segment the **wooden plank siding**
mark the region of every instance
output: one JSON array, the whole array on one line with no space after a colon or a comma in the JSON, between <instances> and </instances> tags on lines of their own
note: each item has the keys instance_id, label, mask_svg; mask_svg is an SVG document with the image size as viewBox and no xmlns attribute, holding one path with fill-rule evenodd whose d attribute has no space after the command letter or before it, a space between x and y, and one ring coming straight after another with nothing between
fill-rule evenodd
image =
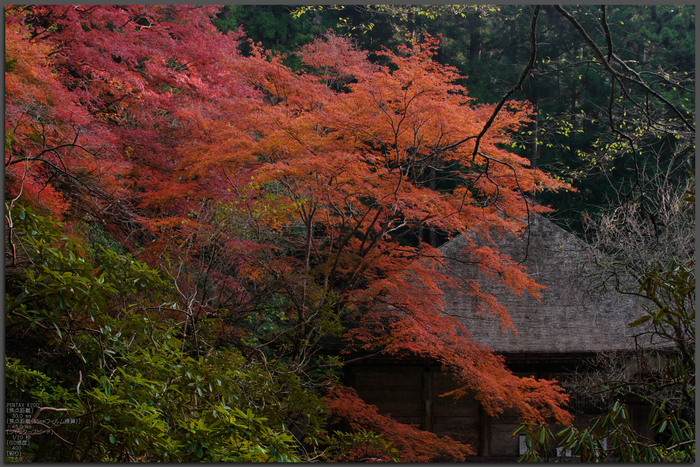
<instances>
[{"instance_id":1,"label":"wooden plank siding","mask_svg":"<svg viewBox=\"0 0 700 467\"><path fill-rule=\"evenodd\" d=\"M390 416L401 423L409 424L442 436L448 436L457 441L470 445L476 455L465 459L470 462L515 462L519 456L519 438L510 436L519 425L519 414L512 408L496 417L489 416L474 397L468 394L460 399L442 395L459 387L459 383L437 366L415 359L394 361L386 359L374 359L346 367L346 384L355 388L359 396L367 402L376 406L381 414ZM529 371L533 363L523 365L516 360L508 362L513 370L526 368L528 371L514 371L515 375L550 379L574 362L552 364L543 360L541 366L545 371ZM629 408L633 426L639 433L654 436L645 426L649 412L648 408L640 404L630 404ZM576 412L574 426L584 429L598 412ZM564 427L553 423L550 428L556 433Z\"/></svg>"}]
</instances>

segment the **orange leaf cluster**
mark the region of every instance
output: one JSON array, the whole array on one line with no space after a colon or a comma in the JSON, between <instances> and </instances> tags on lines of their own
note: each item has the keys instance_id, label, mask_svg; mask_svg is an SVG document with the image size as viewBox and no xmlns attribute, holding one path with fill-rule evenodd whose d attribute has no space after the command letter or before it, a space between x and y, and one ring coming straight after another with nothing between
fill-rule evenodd
<instances>
[{"instance_id":1,"label":"orange leaf cluster","mask_svg":"<svg viewBox=\"0 0 700 467\"><path fill-rule=\"evenodd\" d=\"M392 447L398 451L399 460L406 463L421 462L464 462L465 456L474 455L470 447L454 440L449 437L440 437L432 433L420 430L413 426L400 423L389 417L379 414L376 408L363 402L351 388L336 388L324 398L328 405L328 409L331 414L349 425L354 430L366 429L382 435L385 440L392 443ZM389 455L370 446L358 447L351 455L350 459L345 458L344 461L357 461L370 459L376 461L393 461Z\"/></svg>"}]
</instances>

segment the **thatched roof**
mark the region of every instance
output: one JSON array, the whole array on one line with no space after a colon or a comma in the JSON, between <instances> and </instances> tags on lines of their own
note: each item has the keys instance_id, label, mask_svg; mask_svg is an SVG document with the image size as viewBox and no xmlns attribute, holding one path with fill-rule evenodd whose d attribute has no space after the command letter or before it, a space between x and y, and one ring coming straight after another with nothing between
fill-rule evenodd
<instances>
[{"instance_id":1,"label":"thatched roof","mask_svg":"<svg viewBox=\"0 0 700 467\"><path fill-rule=\"evenodd\" d=\"M475 340L500 353L583 353L631 349L633 345L633 333L640 331L627 325L642 315L642 305L635 297L601 289L600 269L594 263L587 244L541 216L532 215L528 240L527 231L522 239L511 237L499 242L500 250L516 261L523 261L529 273L538 283L547 287L540 301L530 295L519 296L503 284L498 283L479 271L475 265L452 260L447 261L449 269L459 277L475 279L483 290L491 293L508 309L517 331L517 337L511 329L503 332L499 319L493 316L475 313L475 305L470 295L451 289L445 290L445 305L447 313L458 316ZM441 249L446 257L458 257L462 249L467 243L463 236L444 245Z\"/></svg>"}]
</instances>

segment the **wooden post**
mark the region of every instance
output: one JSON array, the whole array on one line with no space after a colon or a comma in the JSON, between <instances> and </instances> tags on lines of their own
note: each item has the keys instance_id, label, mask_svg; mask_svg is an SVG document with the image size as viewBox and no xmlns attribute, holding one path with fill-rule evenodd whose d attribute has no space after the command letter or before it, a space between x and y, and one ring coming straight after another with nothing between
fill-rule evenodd
<instances>
[{"instance_id":1,"label":"wooden post","mask_svg":"<svg viewBox=\"0 0 700 467\"><path fill-rule=\"evenodd\" d=\"M433 424L432 421L432 386L433 374L429 366L422 374L423 403L422 428L425 431L432 431Z\"/></svg>"},{"instance_id":2,"label":"wooden post","mask_svg":"<svg viewBox=\"0 0 700 467\"><path fill-rule=\"evenodd\" d=\"M490 418L481 404L479 404L479 443L477 455L481 457L488 457L489 455L490 422Z\"/></svg>"}]
</instances>

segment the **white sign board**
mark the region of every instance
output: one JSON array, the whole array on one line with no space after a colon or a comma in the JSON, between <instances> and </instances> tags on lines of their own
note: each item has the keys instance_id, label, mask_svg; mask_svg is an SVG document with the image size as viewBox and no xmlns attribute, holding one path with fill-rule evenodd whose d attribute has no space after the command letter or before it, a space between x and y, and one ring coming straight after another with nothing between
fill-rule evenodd
<instances>
[{"instance_id":1,"label":"white sign board","mask_svg":"<svg viewBox=\"0 0 700 467\"><path fill-rule=\"evenodd\" d=\"M521 435L520 437L519 435L519 455L524 455L527 450L526 440L526 436L525 435Z\"/></svg>"}]
</instances>

